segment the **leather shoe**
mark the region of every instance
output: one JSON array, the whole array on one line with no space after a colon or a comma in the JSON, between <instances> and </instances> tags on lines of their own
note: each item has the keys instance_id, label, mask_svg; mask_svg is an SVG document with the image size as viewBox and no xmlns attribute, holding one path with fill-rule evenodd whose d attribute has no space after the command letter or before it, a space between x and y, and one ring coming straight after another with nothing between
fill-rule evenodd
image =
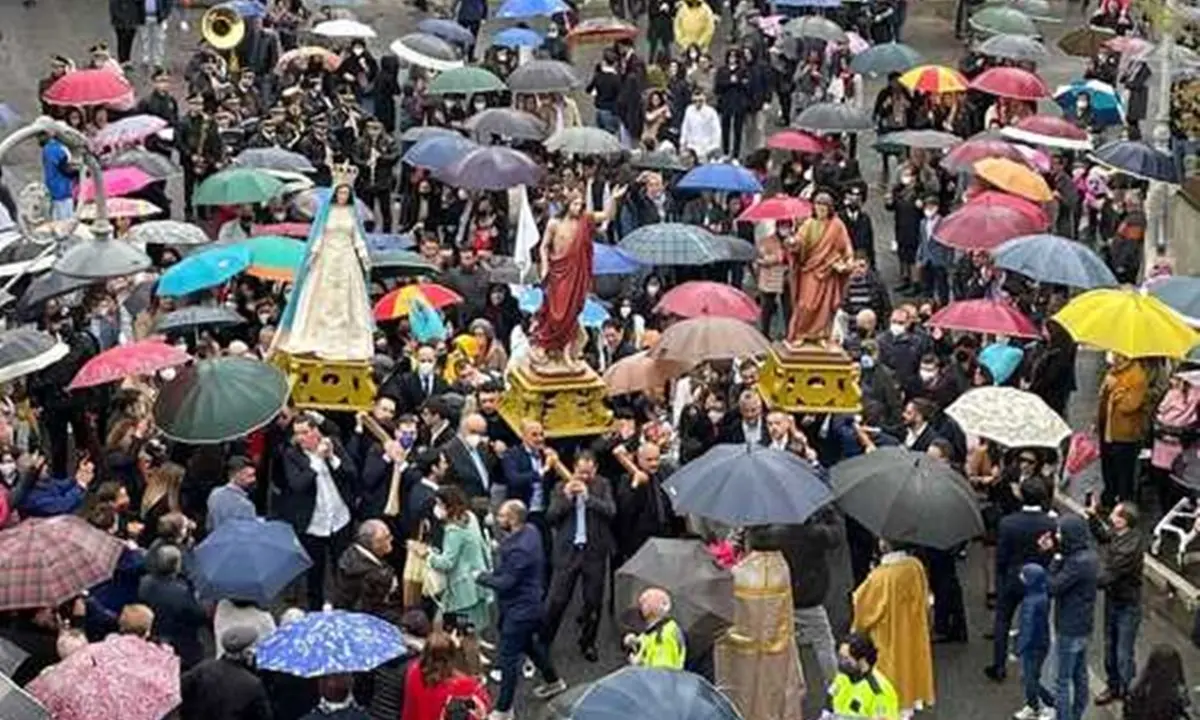
<instances>
[{"instance_id":1,"label":"leather shoe","mask_svg":"<svg viewBox=\"0 0 1200 720\"><path fill-rule=\"evenodd\" d=\"M1094 698L1095 706L1105 706L1115 702L1119 702L1123 699L1121 694L1113 691L1110 689L1106 689Z\"/></svg>"},{"instance_id":2,"label":"leather shoe","mask_svg":"<svg viewBox=\"0 0 1200 720\"><path fill-rule=\"evenodd\" d=\"M1004 682L1006 678L1006 672L1001 668L997 668L990 665L984 668L984 673L987 678L997 683Z\"/></svg>"},{"instance_id":3,"label":"leather shoe","mask_svg":"<svg viewBox=\"0 0 1200 720\"><path fill-rule=\"evenodd\" d=\"M585 660L590 663L594 663L598 661L599 657L598 652L595 646L589 646L581 648L582 655Z\"/></svg>"}]
</instances>

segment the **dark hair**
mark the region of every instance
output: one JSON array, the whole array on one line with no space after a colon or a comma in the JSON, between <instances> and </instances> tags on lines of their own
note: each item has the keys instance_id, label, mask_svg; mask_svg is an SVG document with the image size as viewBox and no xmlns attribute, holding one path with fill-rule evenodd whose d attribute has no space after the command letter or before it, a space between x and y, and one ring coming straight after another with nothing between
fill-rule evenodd
<instances>
[{"instance_id":1,"label":"dark hair","mask_svg":"<svg viewBox=\"0 0 1200 720\"><path fill-rule=\"evenodd\" d=\"M437 497L442 503L450 520L457 520L465 516L470 510L469 502L465 491L457 485L447 485L440 488L436 493Z\"/></svg>"},{"instance_id":2,"label":"dark hair","mask_svg":"<svg viewBox=\"0 0 1200 720\"><path fill-rule=\"evenodd\" d=\"M457 651L452 638L446 633L440 630L436 630L427 637L419 663L422 681L426 688L431 688L440 684L451 677L454 672L456 661L455 655Z\"/></svg>"},{"instance_id":3,"label":"dark hair","mask_svg":"<svg viewBox=\"0 0 1200 720\"><path fill-rule=\"evenodd\" d=\"M929 399L917 397L909 401L910 403L923 420L930 421L935 417L938 411L938 405Z\"/></svg>"},{"instance_id":4,"label":"dark hair","mask_svg":"<svg viewBox=\"0 0 1200 720\"><path fill-rule=\"evenodd\" d=\"M873 667L876 663L878 658L878 649L868 635L857 633L851 633L846 640L850 656L857 660L864 660L869 665Z\"/></svg>"},{"instance_id":5,"label":"dark hair","mask_svg":"<svg viewBox=\"0 0 1200 720\"><path fill-rule=\"evenodd\" d=\"M1034 506L1046 507L1050 498L1047 495L1045 482L1041 477L1033 476L1022 481L1020 485L1020 492L1022 501L1025 505Z\"/></svg>"},{"instance_id":6,"label":"dark hair","mask_svg":"<svg viewBox=\"0 0 1200 720\"><path fill-rule=\"evenodd\" d=\"M422 475L428 475L439 462L444 459L444 453L439 449L434 448L426 450L418 455L415 462L418 469Z\"/></svg>"},{"instance_id":7,"label":"dark hair","mask_svg":"<svg viewBox=\"0 0 1200 720\"><path fill-rule=\"evenodd\" d=\"M101 501L94 504L85 511L85 520L94 527L105 532L110 531L117 520L117 514L111 502Z\"/></svg>"},{"instance_id":8,"label":"dark hair","mask_svg":"<svg viewBox=\"0 0 1200 720\"><path fill-rule=\"evenodd\" d=\"M1133 502L1127 501L1122 501L1117 505L1115 509L1118 514L1122 516L1129 528L1133 528L1137 527L1140 516L1140 512L1137 506Z\"/></svg>"}]
</instances>

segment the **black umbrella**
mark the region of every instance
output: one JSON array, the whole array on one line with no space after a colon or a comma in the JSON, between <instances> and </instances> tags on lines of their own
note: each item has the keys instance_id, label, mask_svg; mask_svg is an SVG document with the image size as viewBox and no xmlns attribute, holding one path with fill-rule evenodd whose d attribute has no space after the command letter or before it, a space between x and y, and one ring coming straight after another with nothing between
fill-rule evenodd
<instances>
[{"instance_id":1,"label":"black umbrella","mask_svg":"<svg viewBox=\"0 0 1200 720\"><path fill-rule=\"evenodd\" d=\"M592 683L587 691L581 694L564 717L574 720L627 720L631 718L652 718L656 720L741 720L741 716L729 699L703 677L689 672L632 666L623 668Z\"/></svg>"},{"instance_id":2,"label":"black umbrella","mask_svg":"<svg viewBox=\"0 0 1200 720\"><path fill-rule=\"evenodd\" d=\"M497 284L522 285L536 282L536 273L531 266L525 273L517 266L513 258L508 256L492 256L484 261L484 268L487 273L489 282Z\"/></svg>"},{"instance_id":3,"label":"black umbrella","mask_svg":"<svg viewBox=\"0 0 1200 720\"><path fill-rule=\"evenodd\" d=\"M236 325L247 321L242 315L224 306L209 306L199 305L187 307L173 311L158 319L153 327L156 332L164 333L204 326L216 327Z\"/></svg>"},{"instance_id":4,"label":"black umbrella","mask_svg":"<svg viewBox=\"0 0 1200 720\"><path fill-rule=\"evenodd\" d=\"M66 356L70 348L53 336L29 327L22 327L0 333L0 383L6 383L44 369Z\"/></svg>"},{"instance_id":5,"label":"black umbrella","mask_svg":"<svg viewBox=\"0 0 1200 720\"><path fill-rule=\"evenodd\" d=\"M1098 148L1090 157L1102 165L1119 172L1147 181L1158 181L1176 184L1180 183L1180 172L1174 157L1156 149L1146 143L1138 141L1115 141Z\"/></svg>"},{"instance_id":6,"label":"black umbrella","mask_svg":"<svg viewBox=\"0 0 1200 720\"><path fill-rule=\"evenodd\" d=\"M20 315L25 317L48 300L68 294L92 285L95 281L91 279L72 277L52 270L33 279L18 301L17 310Z\"/></svg>"},{"instance_id":7,"label":"black umbrella","mask_svg":"<svg viewBox=\"0 0 1200 720\"><path fill-rule=\"evenodd\" d=\"M584 84L583 80L569 63L553 60L532 60L521 65L509 75L506 81L511 91L517 93L541 94L546 93L564 93L581 88Z\"/></svg>"},{"instance_id":8,"label":"black umbrella","mask_svg":"<svg viewBox=\"0 0 1200 720\"><path fill-rule=\"evenodd\" d=\"M151 258L137 247L127 242L98 238L81 242L72 247L60 257L54 265L55 270L67 275L96 280L125 276L150 268L153 264Z\"/></svg>"},{"instance_id":9,"label":"black umbrella","mask_svg":"<svg viewBox=\"0 0 1200 720\"><path fill-rule=\"evenodd\" d=\"M440 271L438 267L424 258L418 253L408 250L391 250L381 251L369 250L372 275L402 276L407 275L438 275Z\"/></svg>"},{"instance_id":10,"label":"black umbrella","mask_svg":"<svg viewBox=\"0 0 1200 720\"><path fill-rule=\"evenodd\" d=\"M942 549L948 549L982 534L983 524L975 493L966 480L946 462L928 455L890 446L836 464L832 470L832 483L841 508L870 531L888 540Z\"/></svg>"},{"instance_id":11,"label":"black umbrella","mask_svg":"<svg viewBox=\"0 0 1200 720\"><path fill-rule=\"evenodd\" d=\"M834 499L830 489L816 474L811 464L793 453L748 443L716 445L675 472L664 484L677 512L695 515L731 525L746 526L781 523L799 524Z\"/></svg>"},{"instance_id":12,"label":"black umbrella","mask_svg":"<svg viewBox=\"0 0 1200 720\"><path fill-rule=\"evenodd\" d=\"M1192 491L1200 491L1200 456L1195 448L1189 448L1178 455L1172 465L1171 470L1171 477L1176 482Z\"/></svg>"},{"instance_id":13,"label":"black umbrella","mask_svg":"<svg viewBox=\"0 0 1200 720\"><path fill-rule=\"evenodd\" d=\"M832 133L857 132L873 128L873 121L865 112L848 104L825 102L811 105L800 114L794 124L798 128L818 132Z\"/></svg>"},{"instance_id":14,"label":"black umbrella","mask_svg":"<svg viewBox=\"0 0 1200 720\"><path fill-rule=\"evenodd\" d=\"M662 151L656 152L644 153L633 158L630 165L636 169L652 170L662 172L684 172L688 169L677 154L669 152Z\"/></svg>"},{"instance_id":15,"label":"black umbrella","mask_svg":"<svg viewBox=\"0 0 1200 720\"><path fill-rule=\"evenodd\" d=\"M478 139L486 141L494 135L521 140L543 140L549 135L549 127L538 117L530 113L512 108L489 108L473 115L463 123L464 128Z\"/></svg>"},{"instance_id":16,"label":"black umbrella","mask_svg":"<svg viewBox=\"0 0 1200 720\"><path fill-rule=\"evenodd\" d=\"M180 174L183 171L168 158L158 153L139 148L125 151L103 158L103 167L107 168L124 167L136 167L152 177L163 179Z\"/></svg>"}]
</instances>

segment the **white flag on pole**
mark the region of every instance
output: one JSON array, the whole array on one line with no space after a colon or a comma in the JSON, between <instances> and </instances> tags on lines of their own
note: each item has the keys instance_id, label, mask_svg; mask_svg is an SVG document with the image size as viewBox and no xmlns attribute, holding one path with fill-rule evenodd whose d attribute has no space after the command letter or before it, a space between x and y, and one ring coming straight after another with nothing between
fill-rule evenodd
<instances>
[{"instance_id":1,"label":"white flag on pole","mask_svg":"<svg viewBox=\"0 0 1200 720\"><path fill-rule=\"evenodd\" d=\"M527 280L530 272L533 268L533 249L540 240L538 230L529 200L526 186L522 185L517 188L519 199L519 211L515 244L513 256L514 262L521 272L523 280Z\"/></svg>"}]
</instances>

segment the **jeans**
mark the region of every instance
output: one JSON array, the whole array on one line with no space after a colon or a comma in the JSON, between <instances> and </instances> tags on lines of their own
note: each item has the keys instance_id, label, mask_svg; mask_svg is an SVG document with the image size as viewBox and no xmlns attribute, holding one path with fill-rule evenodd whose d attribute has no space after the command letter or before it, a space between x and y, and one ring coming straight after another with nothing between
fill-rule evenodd
<instances>
[{"instance_id":1,"label":"jeans","mask_svg":"<svg viewBox=\"0 0 1200 720\"><path fill-rule=\"evenodd\" d=\"M1135 657L1135 642L1141 618L1141 608L1139 603L1117 603L1106 600L1104 608L1105 624L1105 668L1108 690L1114 694L1122 696L1128 691L1134 679L1136 670Z\"/></svg>"},{"instance_id":2,"label":"jeans","mask_svg":"<svg viewBox=\"0 0 1200 720\"><path fill-rule=\"evenodd\" d=\"M826 610L822 605L805 608L794 608L795 633L797 646L807 645L811 647L819 665L822 675L822 687L830 686L838 673L838 655L831 627Z\"/></svg>"},{"instance_id":3,"label":"jeans","mask_svg":"<svg viewBox=\"0 0 1200 720\"><path fill-rule=\"evenodd\" d=\"M141 60L144 65L152 68L166 66L166 46L168 30L168 21L158 22L148 21L141 28L139 35L141 43Z\"/></svg>"},{"instance_id":4,"label":"jeans","mask_svg":"<svg viewBox=\"0 0 1200 720\"><path fill-rule=\"evenodd\" d=\"M74 216L75 208L74 200L70 198L60 200L55 200L51 201L50 216L52 220L69 220Z\"/></svg>"},{"instance_id":5,"label":"jeans","mask_svg":"<svg viewBox=\"0 0 1200 720\"><path fill-rule=\"evenodd\" d=\"M620 122L615 112L598 108L596 109L595 120L596 126L615 135L619 133L620 129Z\"/></svg>"},{"instance_id":6,"label":"jeans","mask_svg":"<svg viewBox=\"0 0 1200 720\"><path fill-rule=\"evenodd\" d=\"M1021 655L1022 688L1027 706L1036 710L1042 707L1054 707L1055 699L1048 689L1041 684L1041 675L1044 662L1049 652L1049 647L1027 649Z\"/></svg>"},{"instance_id":7,"label":"jeans","mask_svg":"<svg viewBox=\"0 0 1200 720\"><path fill-rule=\"evenodd\" d=\"M504 619L501 624L498 649L497 666L501 674L500 688L494 709L499 712L508 712L512 708L517 682L521 673L521 660L526 654L547 683L554 683L559 679L551 662L549 651L544 641L540 636L541 621L537 619L516 621Z\"/></svg>"},{"instance_id":8,"label":"jeans","mask_svg":"<svg viewBox=\"0 0 1200 720\"><path fill-rule=\"evenodd\" d=\"M1088 641L1088 636L1075 637L1059 634L1058 639L1058 673L1056 681L1056 691L1055 704L1058 720L1081 720L1088 702L1088 670L1086 661Z\"/></svg>"}]
</instances>

